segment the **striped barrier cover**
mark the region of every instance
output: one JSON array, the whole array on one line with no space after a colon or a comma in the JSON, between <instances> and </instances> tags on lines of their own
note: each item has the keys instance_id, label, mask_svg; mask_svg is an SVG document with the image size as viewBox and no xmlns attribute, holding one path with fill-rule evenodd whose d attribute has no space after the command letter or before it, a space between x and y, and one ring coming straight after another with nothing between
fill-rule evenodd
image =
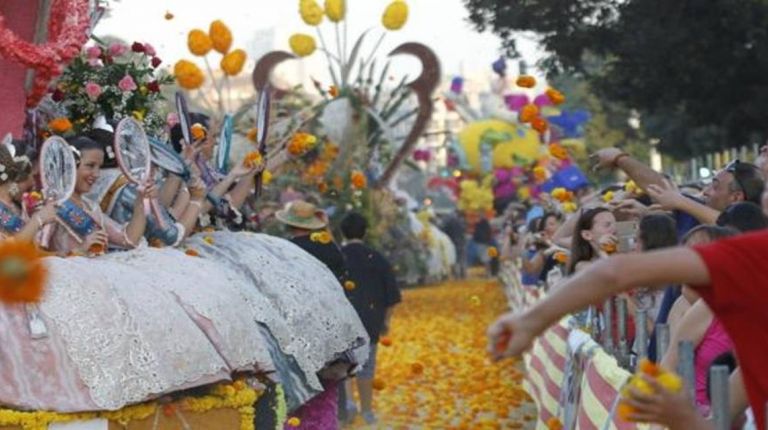
<instances>
[{"instance_id":1,"label":"striped barrier cover","mask_svg":"<svg viewBox=\"0 0 768 430\"><path fill-rule=\"evenodd\" d=\"M616 400L623 385L631 375L595 342L582 334L572 336L571 317L567 317L546 331L542 336L535 340L532 349L523 356L526 369L523 387L533 399L539 412L536 430L547 430L547 421L553 417L558 417L569 428L581 430L649 430L650 426L627 423L615 416ZM502 280L512 309L523 309L540 299L539 291L523 287L519 280L516 268L504 267Z\"/></svg>"}]
</instances>

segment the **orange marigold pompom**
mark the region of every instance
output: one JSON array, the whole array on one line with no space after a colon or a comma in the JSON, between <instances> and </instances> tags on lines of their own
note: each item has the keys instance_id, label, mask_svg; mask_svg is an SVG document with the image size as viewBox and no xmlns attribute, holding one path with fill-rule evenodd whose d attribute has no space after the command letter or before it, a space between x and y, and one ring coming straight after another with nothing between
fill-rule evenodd
<instances>
[{"instance_id":1,"label":"orange marigold pompom","mask_svg":"<svg viewBox=\"0 0 768 430\"><path fill-rule=\"evenodd\" d=\"M199 255L199 253L195 250L191 248L187 248L189 249L186 249L185 253L187 256L198 257Z\"/></svg>"},{"instance_id":2,"label":"orange marigold pompom","mask_svg":"<svg viewBox=\"0 0 768 430\"><path fill-rule=\"evenodd\" d=\"M533 88L536 84L536 79L532 76L526 75L525 75L518 77L518 78L516 82L517 86L524 88Z\"/></svg>"},{"instance_id":3,"label":"orange marigold pompom","mask_svg":"<svg viewBox=\"0 0 768 430\"><path fill-rule=\"evenodd\" d=\"M179 60L174 66L174 75L178 84L183 88L189 90L200 88L205 80L205 76L199 67L193 62L186 60Z\"/></svg>"},{"instance_id":4,"label":"orange marigold pompom","mask_svg":"<svg viewBox=\"0 0 768 430\"><path fill-rule=\"evenodd\" d=\"M355 282L348 280L344 282L344 289L348 291L351 291L355 289L356 287L356 286Z\"/></svg>"},{"instance_id":5,"label":"orange marigold pompom","mask_svg":"<svg viewBox=\"0 0 768 430\"><path fill-rule=\"evenodd\" d=\"M566 99L564 95L560 92L555 89L551 88L549 88L545 93L546 95L549 99L554 105L559 105L565 102Z\"/></svg>"},{"instance_id":6,"label":"orange marigold pompom","mask_svg":"<svg viewBox=\"0 0 768 430\"><path fill-rule=\"evenodd\" d=\"M0 301L11 304L16 303L34 303L40 300L43 294L48 272L41 258L41 254L37 247L31 242L19 241L11 239L0 241Z\"/></svg>"},{"instance_id":7,"label":"orange marigold pompom","mask_svg":"<svg viewBox=\"0 0 768 430\"><path fill-rule=\"evenodd\" d=\"M386 336L384 336L380 338L379 343L383 346L388 347L392 345L392 339Z\"/></svg>"},{"instance_id":8,"label":"orange marigold pompom","mask_svg":"<svg viewBox=\"0 0 768 430\"><path fill-rule=\"evenodd\" d=\"M191 136L194 141L199 141L205 139L207 134L207 130L203 125L199 123L194 123L190 128Z\"/></svg>"},{"instance_id":9,"label":"orange marigold pompom","mask_svg":"<svg viewBox=\"0 0 768 430\"><path fill-rule=\"evenodd\" d=\"M328 94L333 98L334 98L338 97L339 93L338 87L337 87L334 85L329 88Z\"/></svg>"},{"instance_id":10,"label":"orange marigold pompom","mask_svg":"<svg viewBox=\"0 0 768 430\"><path fill-rule=\"evenodd\" d=\"M550 430L563 430L563 425L559 419L560 418L554 417L550 417L547 421L547 429Z\"/></svg>"},{"instance_id":11,"label":"orange marigold pompom","mask_svg":"<svg viewBox=\"0 0 768 430\"><path fill-rule=\"evenodd\" d=\"M231 46L233 38L230 30L224 22L220 20L214 20L209 27L209 36L212 42L213 48L221 54L227 54Z\"/></svg>"},{"instance_id":12,"label":"orange marigold pompom","mask_svg":"<svg viewBox=\"0 0 768 430\"><path fill-rule=\"evenodd\" d=\"M490 258L494 258L498 257L499 254L497 248L492 246L488 248L487 253Z\"/></svg>"},{"instance_id":13,"label":"orange marigold pompom","mask_svg":"<svg viewBox=\"0 0 768 430\"><path fill-rule=\"evenodd\" d=\"M241 49L237 49L230 52L223 56L220 62L220 66L226 75L231 76L235 76L239 74L242 70L246 60L246 52Z\"/></svg>"},{"instance_id":14,"label":"orange marigold pompom","mask_svg":"<svg viewBox=\"0 0 768 430\"><path fill-rule=\"evenodd\" d=\"M550 155L559 160L564 160L568 158L568 153L566 149L561 144L557 143L551 143L549 146L549 151Z\"/></svg>"},{"instance_id":15,"label":"orange marigold pompom","mask_svg":"<svg viewBox=\"0 0 768 430\"><path fill-rule=\"evenodd\" d=\"M251 169L257 167L262 164L263 158L260 152L256 151L252 151L247 153L243 161L243 165L247 168Z\"/></svg>"},{"instance_id":16,"label":"orange marigold pompom","mask_svg":"<svg viewBox=\"0 0 768 430\"><path fill-rule=\"evenodd\" d=\"M616 252L617 248L616 244L612 243L606 243L601 245L601 249L608 254L612 254Z\"/></svg>"},{"instance_id":17,"label":"orange marigold pompom","mask_svg":"<svg viewBox=\"0 0 768 430\"><path fill-rule=\"evenodd\" d=\"M197 29L193 29L188 34L188 38L187 43L189 51L193 54L199 56L204 56L209 53L213 46L213 42L209 36L203 30Z\"/></svg>"},{"instance_id":18,"label":"orange marigold pompom","mask_svg":"<svg viewBox=\"0 0 768 430\"><path fill-rule=\"evenodd\" d=\"M246 135L247 139L252 142L257 142L258 134L258 129L254 127L254 128L249 129Z\"/></svg>"},{"instance_id":19,"label":"orange marigold pompom","mask_svg":"<svg viewBox=\"0 0 768 430\"><path fill-rule=\"evenodd\" d=\"M556 262L562 264L564 264L568 262L568 255L564 252L556 252L553 257Z\"/></svg>"},{"instance_id":20,"label":"orange marigold pompom","mask_svg":"<svg viewBox=\"0 0 768 430\"><path fill-rule=\"evenodd\" d=\"M290 417L286 422L286 424L290 427L297 427L301 425L301 420L297 417Z\"/></svg>"},{"instance_id":21,"label":"orange marigold pompom","mask_svg":"<svg viewBox=\"0 0 768 430\"><path fill-rule=\"evenodd\" d=\"M366 187L367 183L367 179L363 173L359 171L354 171L351 175L351 183L354 188L358 189L362 189Z\"/></svg>"},{"instance_id":22,"label":"orange marigold pompom","mask_svg":"<svg viewBox=\"0 0 768 430\"><path fill-rule=\"evenodd\" d=\"M529 123L539 116L539 109L536 105L532 104L526 104L520 111L519 118L520 122L525 123Z\"/></svg>"},{"instance_id":23,"label":"orange marigold pompom","mask_svg":"<svg viewBox=\"0 0 768 430\"><path fill-rule=\"evenodd\" d=\"M57 134L62 134L67 132L72 129L73 125L69 119L65 117L60 117L51 120L48 124L48 128L53 132Z\"/></svg>"},{"instance_id":24,"label":"orange marigold pompom","mask_svg":"<svg viewBox=\"0 0 768 430\"><path fill-rule=\"evenodd\" d=\"M379 391L384 389L386 385L383 380L379 379L380 378L375 378L372 383L373 389Z\"/></svg>"},{"instance_id":25,"label":"orange marigold pompom","mask_svg":"<svg viewBox=\"0 0 768 430\"><path fill-rule=\"evenodd\" d=\"M544 133L549 129L549 125L547 121L543 118L539 117L535 117L531 122L531 125L533 129L540 133Z\"/></svg>"},{"instance_id":26,"label":"orange marigold pompom","mask_svg":"<svg viewBox=\"0 0 768 430\"><path fill-rule=\"evenodd\" d=\"M638 366L638 370L643 373L649 376L654 377L658 376L661 372L660 367L655 363L647 358L644 358L639 361Z\"/></svg>"}]
</instances>

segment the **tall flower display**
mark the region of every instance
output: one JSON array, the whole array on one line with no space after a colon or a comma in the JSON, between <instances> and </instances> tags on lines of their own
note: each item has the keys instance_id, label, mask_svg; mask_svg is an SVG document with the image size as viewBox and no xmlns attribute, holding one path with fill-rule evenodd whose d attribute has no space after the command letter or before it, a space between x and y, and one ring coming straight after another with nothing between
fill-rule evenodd
<instances>
[{"instance_id":1,"label":"tall flower display","mask_svg":"<svg viewBox=\"0 0 768 430\"><path fill-rule=\"evenodd\" d=\"M173 82L173 77L158 67L162 62L152 45L136 41L130 46L115 42L108 45L98 41L93 45L88 47L75 57L59 78L49 90L51 99L55 103L57 114L64 112L71 126L65 131L53 126L49 131L57 134L78 133L91 128L95 120L102 116L109 121L117 121L126 117L133 117L142 122L149 133L160 133L166 124L164 118L160 113L160 106L164 100L161 90L163 86Z\"/></svg>"}]
</instances>

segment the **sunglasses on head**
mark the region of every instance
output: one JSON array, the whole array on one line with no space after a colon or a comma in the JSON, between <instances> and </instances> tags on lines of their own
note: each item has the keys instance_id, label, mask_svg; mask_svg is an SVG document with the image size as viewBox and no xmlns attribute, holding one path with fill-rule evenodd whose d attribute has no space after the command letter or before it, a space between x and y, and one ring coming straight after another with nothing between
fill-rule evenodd
<instances>
[{"instance_id":1,"label":"sunglasses on head","mask_svg":"<svg viewBox=\"0 0 768 430\"><path fill-rule=\"evenodd\" d=\"M735 159L726 165L723 170L732 174L734 179L744 195L744 199L750 199L746 189L737 174L738 167L741 163L739 159Z\"/></svg>"}]
</instances>

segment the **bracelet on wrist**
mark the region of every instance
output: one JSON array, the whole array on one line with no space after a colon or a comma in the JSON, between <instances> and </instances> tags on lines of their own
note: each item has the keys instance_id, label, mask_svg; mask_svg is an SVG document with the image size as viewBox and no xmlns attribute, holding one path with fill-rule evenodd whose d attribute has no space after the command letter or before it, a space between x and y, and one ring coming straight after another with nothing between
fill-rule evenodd
<instances>
[{"instance_id":1,"label":"bracelet on wrist","mask_svg":"<svg viewBox=\"0 0 768 430\"><path fill-rule=\"evenodd\" d=\"M614 167L618 167L618 164L622 158L631 156L629 154L625 152L622 152L615 157L614 158L611 164Z\"/></svg>"}]
</instances>

